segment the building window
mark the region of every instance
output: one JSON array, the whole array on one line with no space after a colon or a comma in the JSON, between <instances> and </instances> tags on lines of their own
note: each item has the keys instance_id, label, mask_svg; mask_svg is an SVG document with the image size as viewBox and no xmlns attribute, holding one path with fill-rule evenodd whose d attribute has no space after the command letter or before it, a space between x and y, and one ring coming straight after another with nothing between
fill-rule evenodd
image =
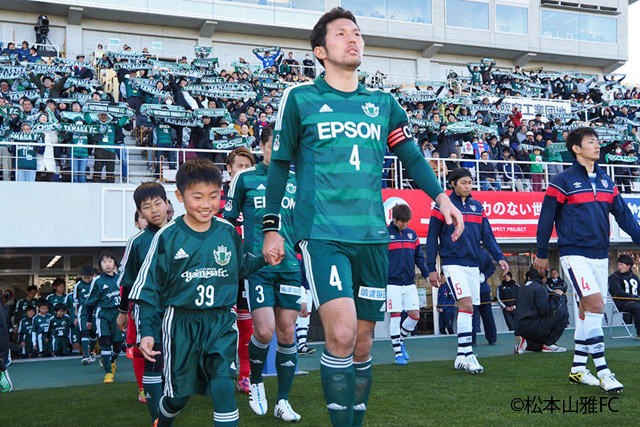
<instances>
[{"instance_id":1,"label":"building window","mask_svg":"<svg viewBox=\"0 0 640 427\"><path fill-rule=\"evenodd\" d=\"M237 3L241 3L275 7L305 10L320 11L325 11L325 0L225 0Z\"/></svg>"},{"instance_id":2,"label":"building window","mask_svg":"<svg viewBox=\"0 0 640 427\"><path fill-rule=\"evenodd\" d=\"M481 30L489 30L489 4L474 1L462 0L446 0L446 26L459 27Z\"/></svg>"},{"instance_id":3,"label":"building window","mask_svg":"<svg viewBox=\"0 0 640 427\"><path fill-rule=\"evenodd\" d=\"M432 0L406 0L402 1L384 0L342 0L340 5L344 8L351 11L357 16L411 22L432 24Z\"/></svg>"},{"instance_id":4,"label":"building window","mask_svg":"<svg viewBox=\"0 0 640 427\"><path fill-rule=\"evenodd\" d=\"M541 32L543 37L548 37L565 39L614 44L618 42L617 35L617 18L587 14L582 14L542 9L541 14Z\"/></svg>"},{"instance_id":5,"label":"building window","mask_svg":"<svg viewBox=\"0 0 640 427\"><path fill-rule=\"evenodd\" d=\"M496 6L496 31L501 32L519 34L528 34L528 8L509 6L498 4Z\"/></svg>"}]
</instances>

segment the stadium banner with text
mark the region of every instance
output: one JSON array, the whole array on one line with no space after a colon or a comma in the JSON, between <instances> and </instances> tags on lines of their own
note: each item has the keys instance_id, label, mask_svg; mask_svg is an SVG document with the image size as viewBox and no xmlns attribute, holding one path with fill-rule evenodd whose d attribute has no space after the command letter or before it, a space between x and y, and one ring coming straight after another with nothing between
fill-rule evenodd
<instances>
[{"instance_id":1,"label":"stadium banner with text","mask_svg":"<svg viewBox=\"0 0 640 427\"><path fill-rule=\"evenodd\" d=\"M544 196L542 192L479 192L472 192L472 197L482 203L492 228L493 232L497 239L513 241L525 240L530 241L535 240L537 227ZM418 235L423 243L427 236L428 226L432 210L433 202L424 192L417 190L394 190L386 189L382 191L385 213L385 218L388 225L391 221L391 209L398 204L408 204L412 211L412 219L409 225ZM552 236L556 237L555 230Z\"/></svg>"},{"instance_id":2,"label":"stadium banner with text","mask_svg":"<svg viewBox=\"0 0 640 427\"><path fill-rule=\"evenodd\" d=\"M570 101L564 101L550 100L539 98L509 97L505 97L500 105L502 109L512 110L514 106L518 106L523 116L523 119L528 120L534 119L536 114L540 114L544 117L561 114L570 114L572 113ZM496 97L488 97L490 102L493 103L500 99Z\"/></svg>"}]
</instances>

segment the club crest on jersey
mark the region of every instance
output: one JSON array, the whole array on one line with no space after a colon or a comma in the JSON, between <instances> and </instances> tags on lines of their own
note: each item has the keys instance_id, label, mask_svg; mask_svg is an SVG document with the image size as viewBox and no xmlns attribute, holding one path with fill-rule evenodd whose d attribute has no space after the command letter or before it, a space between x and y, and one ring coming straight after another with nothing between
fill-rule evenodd
<instances>
[{"instance_id":1,"label":"club crest on jersey","mask_svg":"<svg viewBox=\"0 0 640 427\"><path fill-rule=\"evenodd\" d=\"M601 179L602 186L605 188L608 188L608 183L605 179Z\"/></svg>"},{"instance_id":2,"label":"club crest on jersey","mask_svg":"<svg viewBox=\"0 0 640 427\"><path fill-rule=\"evenodd\" d=\"M227 248L226 246L222 245L218 247L218 249L213 251L213 253L215 260L219 265L224 266L228 264L230 262L232 254Z\"/></svg>"},{"instance_id":3,"label":"club crest on jersey","mask_svg":"<svg viewBox=\"0 0 640 427\"><path fill-rule=\"evenodd\" d=\"M279 140L280 136L279 134L275 136L272 146L273 151L278 151L280 145Z\"/></svg>"},{"instance_id":4,"label":"club crest on jersey","mask_svg":"<svg viewBox=\"0 0 640 427\"><path fill-rule=\"evenodd\" d=\"M476 206L474 205L472 205L470 206L471 210L475 212L476 210Z\"/></svg>"},{"instance_id":5,"label":"club crest on jersey","mask_svg":"<svg viewBox=\"0 0 640 427\"><path fill-rule=\"evenodd\" d=\"M374 104L375 103L367 102L362 107L363 110L366 115L373 118L377 117L379 114L379 107Z\"/></svg>"},{"instance_id":6,"label":"club crest on jersey","mask_svg":"<svg viewBox=\"0 0 640 427\"><path fill-rule=\"evenodd\" d=\"M231 200L227 200L225 203L224 211L229 212L233 209L232 205L232 201Z\"/></svg>"},{"instance_id":7,"label":"club crest on jersey","mask_svg":"<svg viewBox=\"0 0 640 427\"><path fill-rule=\"evenodd\" d=\"M286 191L293 194L296 193L296 189L297 189L296 185L292 183L287 183L286 186Z\"/></svg>"}]
</instances>

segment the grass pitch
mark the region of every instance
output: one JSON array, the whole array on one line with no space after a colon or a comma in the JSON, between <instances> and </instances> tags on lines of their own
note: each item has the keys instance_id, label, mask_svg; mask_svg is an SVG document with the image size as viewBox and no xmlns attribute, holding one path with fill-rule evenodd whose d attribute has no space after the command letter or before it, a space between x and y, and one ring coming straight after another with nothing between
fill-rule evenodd
<instances>
[{"instance_id":1,"label":"grass pitch","mask_svg":"<svg viewBox=\"0 0 640 427\"><path fill-rule=\"evenodd\" d=\"M607 361L626 388L622 394L605 394L599 388L569 384L567 371L571 365L572 352L557 354L529 354L480 358L486 372L480 375L472 375L453 369L453 361L415 362L406 366L378 365L373 367L374 383L365 422L366 426L459 426L498 425L507 426L538 425L556 425L569 426L602 425L613 422L618 425L634 425L640 417L640 380L637 369L639 356L637 346L607 349ZM136 401L136 383L117 383L94 386L80 386L40 390L18 391L0 395L0 424L5 427L22 426L55 426L80 425L84 427L109 425L148 426L150 422L146 407ZM295 410L302 415L301 425L316 426L330 426L319 377L319 371L311 371L309 375L296 377L290 399ZM265 383L271 411L261 418L249 409L247 396L236 393L242 426L277 426L283 423L273 418L272 413L277 386L275 378L266 378ZM178 427L212 425L212 404L207 397L193 396L174 424Z\"/></svg>"}]
</instances>

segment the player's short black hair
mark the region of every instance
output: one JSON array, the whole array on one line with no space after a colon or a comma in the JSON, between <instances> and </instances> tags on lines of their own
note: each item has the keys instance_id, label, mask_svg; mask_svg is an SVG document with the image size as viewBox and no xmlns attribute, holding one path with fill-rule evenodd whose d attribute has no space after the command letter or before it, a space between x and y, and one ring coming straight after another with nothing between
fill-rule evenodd
<instances>
[{"instance_id":1,"label":"player's short black hair","mask_svg":"<svg viewBox=\"0 0 640 427\"><path fill-rule=\"evenodd\" d=\"M412 217L412 213L410 207L406 204L400 204L392 207L392 218L399 221L405 222L409 222Z\"/></svg>"},{"instance_id":2,"label":"player's short black hair","mask_svg":"<svg viewBox=\"0 0 640 427\"><path fill-rule=\"evenodd\" d=\"M566 146L568 151L574 159L576 155L572 148L574 145L581 147L581 144L584 137L588 136L592 136L598 138L597 132L593 129L589 127L580 127L570 132L567 137L566 142Z\"/></svg>"},{"instance_id":3,"label":"player's short black hair","mask_svg":"<svg viewBox=\"0 0 640 427\"><path fill-rule=\"evenodd\" d=\"M343 18L351 20L359 28L355 17L352 12L339 7L335 7L321 17L315 25L310 36L311 50L318 46L325 47L326 45L327 25L335 20ZM317 58L321 65L324 66L323 60Z\"/></svg>"},{"instance_id":4,"label":"player's short black hair","mask_svg":"<svg viewBox=\"0 0 640 427\"><path fill-rule=\"evenodd\" d=\"M35 285L31 285L26 288L27 293L33 291L31 290L37 291L37 287Z\"/></svg>"},{"instance_id":5,"label":"player's short black hair","mask_svg":"<svg viewBox=\"0 0 640 427\"><path fill-rule=\"evenodd\" d=\"M273 135L273 128L271 124L262 129L262 132L260 137L260 141L262 144L266 144Z\"/></svg>"},{"instance_id":6,"label":"player's short black hair","mask_svg":"<svg viewBox=\"0 0 640 427\"><path fill-rule=\"evenodd\" d=\"M108 258L113 259L114 262L117 267L117 261L114 253L108 250L107 250L100 252L99 257L99 259L100 263L104 258Z\"/></svg>"},{"instance_id":7,"label":"player's short black hair","mask_svg":"<svg viewBox=\"0 0 640 427\"><path fill-rule=\"evenodd\" d=\"M36 307L34 306L30 305L26 307L25 310L26 311L27 311L31 310L35 312L36 311Z\"/></svg>"},{"instance_id":8,"label":"player's short black hair","mask_svg":"<svg viewBox=\"0 0 640 427\"><path fill-rule=\"evenodd\" d=\"M64 303L56 303L54 306L54 311L56 311L56 312L60 310L66 310L66 307Z\"/></svg>"},{"instance_id":9,"label":"player's short black hair","mask_svg":"<svg viewBox=\"0 0 640 427\"><path fill-rule=\"evenodd\" d=\"M176 175L176 185L179 191L182 193L192 185L199 183L203 183L212 184L221 187L222 185L222 179L220 171L211 160L200 158L194 158L183 163L180 167Z\"/></svg>"},{"instance_id":10,"label":"player's short black hair","mask_svg":"<svg viewBox=\"0 0 640 427\"><path fill-rule=\"evenodd\" d=\"M506 272L504 275L509 277L510 280L511 278L512 280L513 276L511 272Z\"/></svg>"},{"instance_id":11,"label":"player's short black hair","mask_svg":"<svg viewBox=\"0 0 640 427\"><path fill-rule=\"evenodd\" d=\"M38 307L45 306L48 308L49 305L47 300L43 298L42 298L38 300L37 305Z\"/></svg>"},{"instance_id":12,"label":"player's short black hair","mask_svg":"<svg viewBox=\"0 0 640 427\"><path fill-rule=\"evenodd\" d=\"M55 279L54 280L52 284L53 289L54 288L58 286L58 285L62 285L66 284L65 278L59 277Z\"/></svg>"},{"instance_id":13,"label":"player's short black hair","mask_svg":"<svg viewBox=\"0 0 640 427\"><path fill-rule=\"evenodd\" d=\"M88 264L86 264L81 268L80 275L83 276L92 276L94 271L94 267Z\"/></svg>"},{"instance_id":14,"label":"player's short black hair","mask_svg":"<svg viewBox=\"0 0 640 427\"><path fill-rule=\"evenodd\" d=\"M448 181L454 186L457 184L458 180L464 177L467 177L472 178L472 175L470 171L466 168L457 168L453 170L452 170L448 176Z\"/></svg>"},{"instance_id":15,"label":"player's short black hair","mask_svg":"<svg viewBox=\"0 0 640 427\"><path fill-rule=\"evenodd\" d=\"M139 220L140 215L139 214L138 210L136 210L134 216L134 222L138 222Z\"/></svg>"},{"instance_id":16,"label":"player's short black hair","mask_svg":"<svg viewBox=\"0 0 640 427\"><path fill-rule=\"evenodd\" d=\"M134 192L133 196L137 209L141 208L142 203L148 200L152 200L159 196L163 200L167 200L166 190L160 183L156 182L144 182L138 186Z\"/></svg>"}]
</instances>

